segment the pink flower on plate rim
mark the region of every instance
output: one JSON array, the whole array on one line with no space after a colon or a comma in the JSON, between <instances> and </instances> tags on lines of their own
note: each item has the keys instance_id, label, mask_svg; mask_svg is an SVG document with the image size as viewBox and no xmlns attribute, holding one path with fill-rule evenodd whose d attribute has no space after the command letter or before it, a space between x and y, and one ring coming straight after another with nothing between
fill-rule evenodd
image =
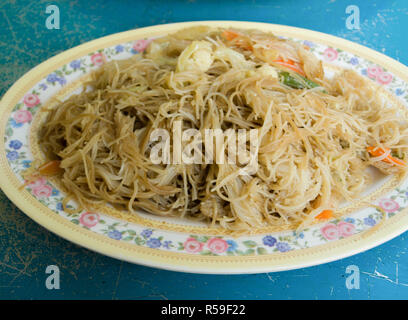
<instances>
[{"instance_id":1,"label":"pink flower on plate rim","mask_svg":"<svg viewBox=\"0 0 408 320\"><path fill-rule=\"evenodd\" d=\"M28 186L33 189L36 188L41 187L45 185L46 185L47 180L43 177L41 177L39 178L34 181L30 183L29 184Z\"/></svg>"},{"instance_id":2,"label":"pink flower on plate rim","mask_svg":"<svg viewBox=\"0 0 408 320\"><path fill-rule=\"evenodd\" d=\"M349 222L341 221L337 224L337 227L339 231L341 236L346 237L353 235L355 232L355 226Z\"/></svg>"},{"instance_id":3,"label":"pink flower on plate rim","mask_svg":"<svg viewBox=\"0 0 408 320\"><path fill-rule=\"evenodd\" d=\"M52 187L48 185L41 185L34 187L32 190L33 194L37 197L42 198L46 198L51 196L52 192Z\"/></svg>"},{"instance_id":4,"label":"pink flower on plate rim","mask_svg":"<svg viewBox=\"0 0 408 320\"><path fill-rule=\"evenodd\" d=\"M383 85L386 85L392 82L393 78L393 77L390 73L386 72L382 72L379 74L377 74L376 78L377 82Z\"/></svg>"},{"instance_id":5,"label":"pink flower on plate rim","mask_svg":"<svg viewBox=\"0 0 408 320\"><path fill-rule=\"evenodd\" d=\"M339 229L335 224L331 223L327 224L321 228L321 232L324 238L325 238L328 240L334 240L339 239L339 238L341 234Z\"/></svg>"},{"instance_id":6,"label":"pink flower on plate rim","mask_svg":"<svg viewBox=\"0 0 408 320\"><path fill-rule=\"evenodd\" d=\"M193 253L197 253L202 251L204 244L205 243L200 242L197 240L193 238L188 238L184 243L183 245L185 250L188 252Z\"/></svg>"},{"instance_id":7,"label":"pink flower on plate rim","mask_svg":"<svg viewBox=\"0 0 408 320\"><path fill-rule=\"evenodd\" d=\"M395 201L391 199L381 199L379 202L379 206L385 211L388 213L390 213L394 212L400 208L399 204Z\"/></svg>"},{"instance_id":8,"label":"pink flower on plate rim","mask_svg":"<svg viewBox=\"0 0 408 320\"><path fill-rule=\"evenodd\" d=\"M25 94L23 101L26 106L30 108L34 107L40 103L40 100L38 96L34 94L27 94L26 96Z\"/></svg>"},{"instance_id":9,"label":"pink flower on plate rim","mask_svg":"<svg viewBox=\"0 0 408 320\"><path fill-rule=\"evenodd\" d=\"M96 66L100 66L104 64L106 60L104 54L102 53L96 53L91 56L91 60L94 65Z\"/></svg>"},{"instance_id":10,"label":"pink flower on plate rim","mask_svg":"<svg viewBox=\"0 0 408 320\"><path fill-rule=\"evenodd\" d=\"M26 123L31 121L32 119L32 115L29 111L25 110L19 110L14 113L13 117L17 124L18 123Z\"/></svg>"},{"instance_id":11,"label":"pink flower on plate rim","mask_svg":"<svg viewBox=\"0 0 408 320\"><path fill-rule=\"evenodd\" d=\"M333 61L337 59L338 55L338 51L332 48L327 48L324 52L323 57L328 61Z\"/></svg>"},{"instance_id":12,"label":"pink flower on plate rim","mask_svg":"<svg viewBox=\"0 0 408 320\"><path fill-rule=\"evenodd\" d=\"M89 228L90 228L96 225L99 221L99 214L91 212L85 212L80 216L79 221L81 224Z\"/></svg>"},{"instance_id":13,"label":"pink flower on plate rim","mask_svg":"<svg viewBox=\"0 0 408 320\"><path fill-rule=\"evenodd\" d=\"M207 246L212 253L219 254L223 253L227 250L229 246L227 242L224 240L220 238L212 238L207 242Z\"/></svg>"},{"instance_id":14,"label":"pink flower on plate rim","mask_svg":"<svg viewBox=\"0 0 408 320\"><path fill-rule=\"evenodd\" d=\"M151 41L143 39L141 40L139 40L135 41L132 48L136 51L139 52L143 52L148 46Z\"/></svg>"},{"instance_id":15,"label":"pink flower on plate rim","mask_svg":"<svg viewBox=\"0 0 408 320\"><path fill-rule=\"evenodd\" d=\"M383 73L383 69L381 67L377 65L374 65L367 68L367 76L372 79L376 79L378 75L379 75Z\"/></svg>"}]
</instances>

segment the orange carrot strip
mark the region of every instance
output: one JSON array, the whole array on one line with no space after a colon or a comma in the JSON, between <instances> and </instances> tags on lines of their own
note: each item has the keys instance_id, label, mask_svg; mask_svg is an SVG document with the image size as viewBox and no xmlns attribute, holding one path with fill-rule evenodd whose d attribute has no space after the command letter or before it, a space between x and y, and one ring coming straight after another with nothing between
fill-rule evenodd
<instances>
[{"instance_id":1,"label":"orange carrot strip","mask_svg":"<svg viewBox=\"0 0 408 320\"><path fill-rule=\"evenodd\" d=\"M38 168L38 171L41 175L46 176L52 176L57 174L61 172L62 170L62 168L60 166L60 161L56 160L52 160L54 161L50 161L42 165Z\"/></svg>"},{"instance_id":2,"label":"orange carrot strip","mask_svg":"<svg viewBox=\"0 0 408 320\"><path fill-rule=\"evenodd\" d=\"M378 157L385 154L385 153L390 151L390 149L389 148L385 148L370 146L371 147L367 147L367 152L371 155L375 157ZM395 157L391 156L391 154L390 153L387 157L382 160L383 161L391 164L395 164L403 166L406 166L407 164L406 162Z\"/></svg>"},{"instance_id":3,"label":"orange carrot strip","mask_svg":"<svg viewBox=\"0 0 408 320\"><path fill-rule=\"evenodd\" d=\"M407 164L406 162L401 160L395 157L389 156L388 155L388 159L386 159L386 162L390 161L390 163L395 164L401 165L402 166L406 166Z\"/></svg>"},{"instance_id":4,"label":"orange carrot strip","mask_svg":"<svg viewBox=\"0 0 408 320\"><path fill-rule=\"evenodd\" d=\"M229 30L224 30L222 34L222 36L228 40L229 41L233 40L234 39L240 35L236 32Z\"/></svg>"},{"instance_id":5,"label":"orange carrot strip","mask_svg":"<svg viewBox=\"0 0 408 320\"><path fill-rule=\"evenodd\" d=\"M383 148L371 146L370 146L366 148L368 149L367 150L372 156L377 157L382 155L386 152L390 151L390 149L386 148L385 149Z\"/></svg>"},{"instance_id":6,"label":"orange carrot strip","mask_svg":"<svg viewBox=\"0 0 408 320\"><path fill-rule=\"evenodd\" d=\"M248 50L253 51L253 48L249 42L248 44L248 40L244 38L238 33L234 31L230 30L224 30L222 34L223 37L227 40L232 42L237 46L244 49ZM289 69L304 76L305 76L305 74L302 68L296 63L292 60L291 59L285 60L281 59L277 59L272 61L274 63L280 65Z\"/></svg>"},{"instance_id":7,"label":"orange carrot strip","mask_svg":"<svg viewBox=\"0 0 408 320\"><path fill-rule=\"evenodd\" d=\"M333 217L333 211L331 210L323 210L320 214L315 217L315 219L321 220L325 220L329 219Z\"/></svg>"},{"instance_id":8,"label":"orange carrot strip","mask_svg":"<svg viewBox=\"0 0 408 320\"><path fill-rule=\"evenodd\" d=\"M244 37L240 34L234 31L228 30L224 30L222 34L223 37L227 40L232 42L238 47L243 48L243 49L252 51L253 49L249 42L247 38Z\"/></svg>"},{"instance_id":9,"label":"orange carrot strip","mask_svg":"<svg viewBox=\"0 0 408 320\"><path fill-rule=\"evenodd\" d=\"M289 59L285 61L282 59L277 59L272 62L282 66L292 70L302 75L303 76L305 76L305 74L303 70L301 69L299 65L294 62L294 61Z\"/></svg>"}]
</instances>

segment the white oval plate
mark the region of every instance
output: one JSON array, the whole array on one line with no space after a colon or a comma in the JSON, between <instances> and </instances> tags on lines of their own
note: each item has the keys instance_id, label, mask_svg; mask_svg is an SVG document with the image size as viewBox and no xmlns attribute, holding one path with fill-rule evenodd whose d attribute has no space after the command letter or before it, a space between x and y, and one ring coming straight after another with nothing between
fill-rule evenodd
<instances>
[{"instance_id":1,"label":"white oval plate","mask_svg":"<svg viewBox=\"0 0 408 320\"><path fill-rule=\"evenodd\" d=\"M112 35L89 42L62 53L46 61L30 71L16 82L8 91L0 102L0 131L4 138L0 143L0 186L9 198L30 217L49 230L68 240L90 249L112 257L135 263L177 271L204 273L246 273L269 272L299 268L328 262L358 253L378 245L397 236L408 229L408 179L377 177L376 181L358 202L345 205L341 219L314 225L297 234L292 230L262 230L252 235L235 236L224 231L174 219L165 220L142 214L135 216L120 213L108 208L99 212L86 212L70 215L62 210L61 202L64 195L53 180L39 179L34 183L23 188L22 172L29 167L34 159L41 158L35 136L41 117L39 111L43 107L53 103L53 97L64 98L73 92L90 72L107 61L114 59L125 59L144 50L150 40L182 28L198 25L241 28L254 28L272 32L280 36L303 42L321 59L330 65L345 68L351 68L380 84L388 94L388 98L401 105L405 110L408 99L408 68L392 59L372 50L346 40L313 31L291 27L262 23L227 21L202 21L153 26ZM368 203L378 206L363 206Z\"/></svg>"}]
</instances>

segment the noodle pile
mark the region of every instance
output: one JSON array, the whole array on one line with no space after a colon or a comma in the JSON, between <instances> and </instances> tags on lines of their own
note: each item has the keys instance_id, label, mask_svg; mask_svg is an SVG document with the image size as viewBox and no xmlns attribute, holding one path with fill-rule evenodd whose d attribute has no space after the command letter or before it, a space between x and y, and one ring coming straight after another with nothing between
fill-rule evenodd
<instances>
[{"instance_id":1,"label":"noodle pile","mask_svg":"<svg viewBox=\"0 0 408 320\"><path fill-rule=\"evenodd\" d=\"M324 210L336 210L341 199L354 200L371 183L366 168L372 164L388 174L404 173L408 142L407 122L402 121L397 109L382 97L374 84L350 70L345 70L330 79L325 77L321 62L303 46L256 30L224 30L199 27L185 30L153 41L145 53L126 60L109 62L94 73L86 91L72 96L50 111L39 133L40 145L48 160L60 160L62 171L59 179L64 190L83 208L91 209L107 203L121 210L144 210L156 215L195 218L230 229L241 230L271 226L286 226L301 227L310 224ZM242 163L155 164L149 159L153 145L149 140L150 134L158 127L172 132L175 121L181 121L183 130L194 128L203 133L205 129L258 129L258 171L249 175L239 174ZM378 148L375 157L366 150L370 147ZM401 159L397 164L387 159Z\"/></svg>"}]
</instances>

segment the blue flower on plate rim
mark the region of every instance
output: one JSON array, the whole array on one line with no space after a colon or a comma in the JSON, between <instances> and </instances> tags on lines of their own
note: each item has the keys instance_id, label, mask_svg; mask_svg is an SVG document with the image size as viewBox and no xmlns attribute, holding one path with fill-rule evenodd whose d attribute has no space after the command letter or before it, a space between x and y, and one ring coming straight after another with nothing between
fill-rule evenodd
<instances>
[{"instance_id":1,"label":"blue flower on plate rim","mask_svg":"<svg viewBox=\"0 0 408 320\"><path fill-rule=\"evenodd\" d=\"M14 120L16 119L12 119L11 118L10 123L13 128L19 128L23 126L23 123L18 123Z\"/></svg>"},{"instance_id":2,"label":"blue flower on plate rim","mask_svg":"<svg viewBox=\"0 0 408 320\"><path fill-rule=\"evenodd\" d=\"M71 68L75 70L80 68L81 64L81 61L79 60L75 60L71 61L69 65L70 65Z\"/></svg>"},{"instance_id":3,"label":"blue flower on plate rim","mask_svg":"<svg viewBox=\"0 0 408 320\"><path fill-rule=\"evenodd\" d=\"M18 152L14 151L9 151L11 152L8 152L6 156L10 161L14 161L18 159L19 157L19 156Z\"/></svg>"},{"instance_id":4,"label":"blue flower on plate rim","mask_svg":"<svg viewBox=\"0 0 408 320\"><path fill-rule=\"evenodd\" d=\"M124 48L122 45L117 45L115 48L116 52L118 53L123 52Z\"/></svg>"},{"instance_id":5,"label":"blue flower on plate rim","mask_svg":"<svg viewBox=\"0 0 408 320\"><path fill-rule=\"evenodd\" d=\"M290 245L288 243L284 242L278 242L277 244L276 242L276 247L278 250L278 251L282 252L286 252L291 250Z\"/></svg>"},{"instance_id":6,"label":"blue flower on plate rim","mask_svg":"<svg viewBox=\"0 0 408 320\"><path fill-rule=\"evenodd\" d=\"M236 250L238 246L238 244L233 240L226 240L226 241L228 244L227 252L231 252Z\"/></svg>"},{"instance_id":7,"label":"blue flower on plate rim","mask_svg":"<svg viewBox=\"0 0 408 320\"><path fill-rule=\"evenodd\" d=\"M9 147L15 150L17 150L21 148L22 144L22 142L18 140L11 140L9 143Z\"/></svg>"},{"instance_id":8,"label":"blue flower on plate rim","mask_svg":"<svg viewBox=\"0 0 408 320\"><path fill-rule=\"evenodd\" d=\"M153 248L159 248L161 246L161 242L160 239L156 238L150 238L146 243L148 247Z\"/></svg>"},{"instance_id":9,"label":"blue flower on plate rim","mask_svg":"<svg viewBox=\"0 0 408 320\"><path fill-rule=\"evenodd\" d=\"M44 83L42 83L38 86L44 91L49 87Z\"/></svg>"},{"instance_id":10,"label":"blue flower on plate rim","mask_svg":"<svg viewBox=\"0 0 408 320\"><path fill-rule=\"evenodd\" d=\"M267 246L271 247L275 245L277 241L277 239L273 237L268 235L269 236L265 236L262 240L263 240L263 244Z\"/></svg>"},{"instance_id":11,"label":"blue flower on plate rim","mask_svg":"<svg viewBox=\"0 0 408 320\"><path fill-rule=\"evenodd\" d=\"M349 223L354 224L355 223L355 219L353 218L347 217L349 218L344 219L344 221Z\"/></svg>"},{"instance_id":12,"label":"blue flower on plate rim","mask_svg":"<svg viewBox=\"0 0 408 320\"><path fill-rule=\"evenodd\" d=\"M164 241L163 243L163 247L166 249L170 249L171 244L172 246L172 241Z\"/></svg>"},{"instance_id":13,"label":"blue flower on plate rim","mask_svg":"<svg viewBox=\"0 0 408 320\"><path fill-rule=\"evenodd\" d=\"M47 81L52 83L57 82L59 78L58 78L57 74L53 73L49 74L46 78Z\"/></svg>"},{"instance_id":14,"label":"blue flower on plate rim","mask_svg":"<svg viewBox=\"0 0 408 320\"><path fill-rule=\"evenodd\" d=\"M149 238L152 234L153 233L152 230L148 229L146 229L141 232L141 236L145 238Z\"/></svg>"},{"instance_id":15,"label":"blue flower on plate rim","mask_svg":"<svg viewBox=\"0 0 408 320\"><path fill-rule=\"evenodd\" d=\"M108 237L109 237L115 240L120 240L122 237L122 233L116 230L113 230L108 232Z\"/></svg>"},{"instance_id":16,"label":"blue flower on plate rim","mask_svg":"<svg viewBox=\"0 0 408 320\"><path fill-rule=\"evenodd\" d=\"M316 44L315 43L311 41L306 40L302 43L305 45L310 48L316 47Z\"/></svg>"},{"instance_id":17,"label":"blue flower on plate rim","mask_svg":"<svg viewBox=\"0 0 408 320\"><path fill-rule=\"evenodd\" d=\"M65 78L63 77L61 77L57 79L57 82L62 86L66 84L67 82Z\"/></svg>"},{"instance_id":18,"label":"blue flower on plate rim","mask_svg":"<svg viewBox=\"0 0 408 320\"><path fill-rule=\"evenodd\" d=\"M366 217L365 219L364 217L364 221L363 219L365 225L372 226L374 226L376 223L375 219L374 219L370 217Z\"/></svg>"},{"instance_id":19,"label":"blue flower on plate rim","mask_svg":"<svg viewBox=\"0 0 408 320\"><path fill-rule=\"evenodd\" d=\"M297 234L296 237L302 239L303 239L305 235L303 234L305 233L301 232Z\"/></svg>"},{"instance_id":20,"label":"blue flower on plate rim","mask_svg":"<svg viewBox=\"0 0 408 320\"><path fill-rule=\"evenodd\" d=\"M24 160L23 159L22 164L24 168L29 168L31 165L32 161L30 160Z\"/></svg>"}]
</instances>

